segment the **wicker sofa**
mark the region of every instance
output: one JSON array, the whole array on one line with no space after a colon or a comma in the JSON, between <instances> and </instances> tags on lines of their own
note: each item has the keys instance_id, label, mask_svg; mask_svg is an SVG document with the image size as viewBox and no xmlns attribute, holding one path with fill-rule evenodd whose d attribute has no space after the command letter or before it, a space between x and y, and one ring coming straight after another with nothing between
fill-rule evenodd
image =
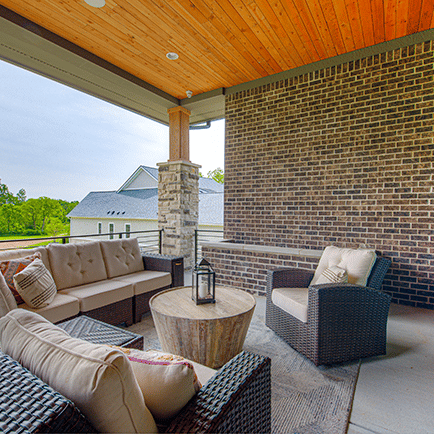
<instances>
[{"instance_id":1,"label":"wicker sofa","mask_svg":"<svg viewBox=\"0 0 434 434\"><path fill-rule=\"evenodd\" d=\"M0 314L4 315L8 310L18 307L37 312L50 321L56 323L81 314L115 325L123 323L130 325L141 320L142 315L149 310L149 300L156 292L174 286L183 286L183 258L163 255L141 254L136 238L66 244L50 244L46 247L5 251L0 253L0 262L15 260L39 255L43 263L52 276L57 288L57 292L53 300L47 306L36 309L30 307L18 299L18 305L14 299L10 303L2 301ZM5 288L4 277L0 273L0 287Z\"/></svg>"},{"instance_id":2,"label":"wicker sofa","mask_svg":"<svg viewBox=\"0 0 434 434\"><path fill-rule=\"evenodd\" d=\"M271 418L270 397L271 391L270 368L270 359L247 352L242 352L221 368L200 390L181 412L168 424L159 426L159 432L212 433L232 433L271 432ZM0 421L0 432L5 433L88 433L97 432L90 422L74 404L19 364L9 356L0 351L1 390L0 399L1 416Z\"/></svg>"}]
</instances>

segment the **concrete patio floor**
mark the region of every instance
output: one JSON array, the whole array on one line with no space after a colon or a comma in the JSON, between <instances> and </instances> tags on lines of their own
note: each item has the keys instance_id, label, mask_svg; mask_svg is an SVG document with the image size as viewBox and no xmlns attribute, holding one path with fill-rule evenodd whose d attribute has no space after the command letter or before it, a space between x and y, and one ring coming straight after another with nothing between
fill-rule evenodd
<instances>
[{"instance_id":1,"label":"concrete patio floor","mask_svg":"<svg viewBox=\"0 0 434 434\"><path fill-rule=\"evenodd\" d=\"M434 433L434 311L392 304L389 312L387 355L370 359L363 359L356 387L348 434L390 433L413 434Z\"/></svg>"},{"instance_id":2,"label":"concrete patio floor","mask_svg":"<svg viewBox=\"0 0 434 434\"><path fill-rule=\"evenodd\" d=\"M390 305L387 336L387 352L385 356L363 359L358 377L347 434L434 434L434 311L395 304ZM265 317L265 297L255 297L257 301L255 314ZM191 275L186 272L186 285L191 285Z\"/></svg>"},{"instance_id":3,"label":"concrete patio floor","mask_svg":"<svg viewBox=\"0 0 434 434\"><path fill-rule=\"evenodd\" d=\"M358 377L347 434L434 434L434 311L392 304L389 312L387 353L385 356L363 359ZM256 297L257 303L255 315L265 316L265 297Z\"/></svg>"}]
</instances>

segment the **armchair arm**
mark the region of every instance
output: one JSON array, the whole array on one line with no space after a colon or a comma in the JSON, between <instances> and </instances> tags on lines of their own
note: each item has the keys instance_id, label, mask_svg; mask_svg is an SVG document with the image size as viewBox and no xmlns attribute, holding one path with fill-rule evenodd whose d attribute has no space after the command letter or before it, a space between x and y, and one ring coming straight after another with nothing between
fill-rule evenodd
<instances>
[{"instance_id":1,"label":"armchair arm","mask_svg":"<svg viewBox=\"0 0 434 434\"><path fill-rule=\"evenodd\" d=\"M222 367L214 376L197 394L171 423L166 432L171 433L178 433L182 432L191 433L195 432L206 433L234 433L271 432L271 376L270 372L271 362L269 358L243 351Z\"/></svg>"},{"instance_id":2,"label":"armchair arm","mask_svg":"<svg viewBox=\"0 0 434 434\"><path fill-rule=\"evenodd\" d=\"M317 346L321 359L314 362L318 364L327 363L337 363L341 361L354 359L355 353L358 358L367 357L374 355L384 354L386 349L386 339L388 312L390 305L391 297L383 292L367 287L349 284L325 284L309 286L308 305L308 323L310 331L310 335L315 337Z\"/></svg>"},{"instance_id":3,"label":"armchair arm","mask_svg":"<svg viewBox=\"0 0 434 434\"><path fill-rule=\"evenodd\" d=\"M179 257L171 255L166 255L146 253L142 253L142 257L144 265L145 270L164 271L172 273L172 287L184 286L184 266L183 257Z\"/></svg>"},{"instance_id":4,"label":"armchair arm","mask_svg":"<svg viewBox=\"0 0 434 434\"><path fill-rule=\"evenodd\" d=\"M268 270L267 277L267 293L271 294L272 289L277 288L281 288L285 287L292 288L307 288L313 278L314 272L310 270L295 268L280 268L273 270Z\"/></svg>"}]
</instances>

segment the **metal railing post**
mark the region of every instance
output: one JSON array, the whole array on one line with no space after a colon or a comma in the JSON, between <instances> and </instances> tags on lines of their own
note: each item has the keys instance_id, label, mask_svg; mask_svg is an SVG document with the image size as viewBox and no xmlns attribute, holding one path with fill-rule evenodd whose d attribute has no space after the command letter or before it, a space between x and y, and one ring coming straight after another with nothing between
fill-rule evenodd
<instances>
[{"instance_id":1,"label":"metal railing post","mask_svg":"<svg viewBox=\"0 0 434 434\"><path fill-rule=\"evenodd\" d=\"M195 229L195 259L194 264L197 264L198 260L198 231L199 230Z\"/></svg>"}]
</instances>

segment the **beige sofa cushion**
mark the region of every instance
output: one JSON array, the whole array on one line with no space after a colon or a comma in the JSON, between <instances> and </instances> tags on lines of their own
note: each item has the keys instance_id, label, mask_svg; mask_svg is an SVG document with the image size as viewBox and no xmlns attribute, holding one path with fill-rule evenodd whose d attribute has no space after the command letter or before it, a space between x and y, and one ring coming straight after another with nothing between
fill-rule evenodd
<instances>
[{"instance_id":1,"label":"beige sofa cushion","mask_svg":"<svg viewBox=\"0 0 434 434\"><path fill-rule=\"evenodd\" d=\"M275 288L272 292L272 302L277 306L294 317L298 319L303 322L307 322L308 302L308 288Z\"/></svg>"},{"instance_id":2,"label":"beige sofa cushion","mask_svg":"<svg viewBox=\"0 0 434 434\"><path fill-rule=\"evenodd\" d=\"M138 295L171 285L172 280L170 272L162 272L150 270L142 271L119 277L115 278L114 280L126 282L132 284L134 291L134 295Z\"/></svg>"},{"instance_id":3,"label":"beige sofa cushion","mask_svg":"<svg viewBox=\"0 0 434 434\"><path fill-rule=\"evenodd\" d=\"M144 433L156 433L157 429L152 416L147 408L129 362L124 353L104 345L98 345L70 337L67 333L38 315L21 309L16 309L0 319L0 338L3 351L8 354L53 388L75 403L99 432Z\"/></svg>"},{"instance_id":4,"label":"beige sofa cushion","mask_svg":"<svg viewBox=\"0 0 434 434\"><path fill-rule=\"evenodd\" d=\"M32 255L36 253L40 253L42 261L47 269L51 272L51 266L49 260L47 248L43 247L39 247L31 249L17 249L0 252L0 262L9 260L23 258Z\"/></svg>"},{"instance_id":5,"label":"beige sofa cushion","mask_svg":"<svg viewBox=\"0 0 434 434\"><path fill-rule=\"evenodd\" d=\"M144 270L143 262L139 247L137 238L131 238L127 239L113 240L105 241L101 241L101 248L106 267L108 277L111 278Z\"/></svg>"},{"instance_id":6,"label":"beige sofa cushion","mask_svg":"<svg viewBox=\"0 0 434 434\"><path fill-rule=\"evenodd\" d=\"M9 288L2 274L0 272L0 317L5 315L11 310L17 308L17 304L15 298Z\"/></svg>"},{"instance_id":7,"label":"beige sofa cushion","mask_svg":"<svg viewBox=\"0 0 434 434\"><path fill-rule=\"evenodd\" d=\"M132 285L126 282L111 280L105 280L103 281L95 282L88 284L61 290L60 293L65 294L78 299L80 306L80 312L86 312L92 310L133 297L133 289Z\"/></svg>"},{"instance_id":8,"label":"beige sofa cushion","mask_svg":"<svg viewBox=\"0 0 434 434\"><path fill-rule=\"evenodd\" d=\"M26 304L22 304L18 305L18 307L29 311L34 312L39 314L52 323L56 323L61 321L78 315L80 311L80 307L79 300L75 297L64 294L58 292L54 297L53 301L49 305L42 308L36 309L32 308Z\"/></svg>"},{"instance_id":9,"label":"beige sofa cushion","mask_svg":"<svg viewBox=\"0 0 434 434\"><path fill-rule=\"evenodd\" d=\"M52 271L52 274L58 290L73 287L107 279L107 275L105 266L99 242L82 242L84 243L64 244L50 244L48 247L48 253Z\"/></svg>"},{"instance_id":10,"label":"beige sofa cushion","mask_svg":"<svg viewBox=\"0 0 434 434\"><path fill-rule=\"evenodd\" d=\"M336 266L346 270L348 274L348 283L366 286L366 284L373 266L376 260L376 254L374 250L366 249L358 249L340 248L333 246L329 246L325 248L310 285L315 285L323 272L329 267Z\"/></svg>"}]
</instances>

